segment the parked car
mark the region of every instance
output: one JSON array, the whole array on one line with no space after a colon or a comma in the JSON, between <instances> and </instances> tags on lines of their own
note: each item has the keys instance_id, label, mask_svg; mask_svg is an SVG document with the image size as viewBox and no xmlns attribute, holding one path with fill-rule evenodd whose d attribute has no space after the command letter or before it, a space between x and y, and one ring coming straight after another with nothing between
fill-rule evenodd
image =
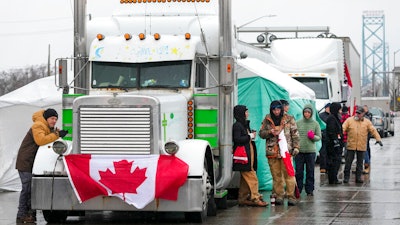
<instances>
[{"instance_id":1,"label":"parked car","mask_svg":"<svg viewBox=\"0 0 400 225\"><path fill-rule=\"evenodd\" d=\"M389 126L389 120L387 117L387 115L381 108L377 107L370 107L369 110L373 116L372 118L372 122L375 127L382 138L385 137L387 137L387 134Z\"/></svg>"},{"instance_id":2,"label":"parked car","mask_svg":"<svg viewBox=\"0 0 400 225\"><path fill-rule=\"evenodd\" d=\"M396 114L392 112L391 112L389 113L388 113L387 117L389 122L387 123L389 123L388 126L388 133L390 133L392 137L393 135L394 137L394 118Z\"/></svg>"}]
</instances>

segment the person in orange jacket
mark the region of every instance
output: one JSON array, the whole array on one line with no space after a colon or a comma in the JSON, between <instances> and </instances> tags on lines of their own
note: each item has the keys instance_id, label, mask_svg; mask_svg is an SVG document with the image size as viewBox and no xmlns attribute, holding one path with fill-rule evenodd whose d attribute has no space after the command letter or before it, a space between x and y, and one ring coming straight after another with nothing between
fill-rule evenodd
<instances>
[{"instance_id":1,"label":"person in orange jacket","mask_svg":"<svg viewBox=\"0 0 400 225\"><path fill-rule=\"evenodd\" d=\"M36 212L31 207L31 192L32 172L34 160L39 147L40 146L53 142L60 137L64 137L69 131L59 130L55 127L58 118L58 114L55 109L50 108L48 109L35 112L32 117L34 123L28 131L22 142L17 155L16 165L22 185L22 189L20 195L16 223L34 223L36 220Z\"/></svg>"}]
</instances>

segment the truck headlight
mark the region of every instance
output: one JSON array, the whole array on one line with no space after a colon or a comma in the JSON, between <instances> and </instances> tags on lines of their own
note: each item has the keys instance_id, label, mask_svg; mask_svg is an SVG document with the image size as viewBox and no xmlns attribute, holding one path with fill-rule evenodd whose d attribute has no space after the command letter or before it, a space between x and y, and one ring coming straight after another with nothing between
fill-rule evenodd
<instances>
[{"instance_id":1,"label":"truck headlight","mask_svg":"<svg viewBox=\"0 0 400 225\"><path fill-rule=\"evenodd\" d=\"M67 142L66 142L62 140L58 140L54 142L52 147L54 152L59 155L63 155L67 150L68 146Z\"/></svg>"},{"instance_id":2,"label":"truck headlight","mask_svg":"<svg viewBox=\"0 0 400 225\"><path fill-rule=\"evenodd\" d=\"M173 155L177 153L179 149L179 148L178 144L174 141L169 141L165 143L164 148L167 153Z\"/></svg>"}]
</instances>

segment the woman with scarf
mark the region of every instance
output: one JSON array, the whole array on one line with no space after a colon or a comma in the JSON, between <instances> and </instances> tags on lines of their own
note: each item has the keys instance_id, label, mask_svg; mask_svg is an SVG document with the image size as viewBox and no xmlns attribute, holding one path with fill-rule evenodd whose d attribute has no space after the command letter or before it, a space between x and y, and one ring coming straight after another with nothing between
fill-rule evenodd
<instances>
[{"instance_id":1,"label":"woman with scarf","mask_svg":"<svg viewBox=\"0 0 400 225\"><path fill-rule=\"evenodd\" d=\"M284 113L283 107L281 102L277 100L271 102L270 107L270 114L267 114L262 123L259 134L262 139L266 139L266 154L271 173L273 180L273 194L276 195L276 205L283 205L283 201L285 194L288 198L288 205L293 206L297 204L297 200L295 194L296 180L294 176L289 176L280 152L278 137L282 130L287 143L287 147L292 156L299 154L299 135L296 123L293 117ZM286 193L285 190L285 184L286 182ZM283 181L283 177L285 181Z\"/></svg>"},{"instance_id":2,"label":"woman with scarf","mask_svg":"<svg viewBox=\"0 0 400 225\"><path fill-rule=\"evenodd\" d=\"M236 121L233 125L233 131L232 129L233 139L233 148L235 152L239 146L244 146L247 158L244 164L243 160L241 163L233 163L233 171L240 171L240 183L238 196L238 200L239 206L252 206L265 207L269 204L262 200L262 195L258 191L258 179L256 174L257 166L257 156L256 147L254 141L251 141L256 137L256 132L251 130L249 125L251 121L247 120L249 115L247 107L243 105L238 105L234 107L234 117Z\"/></svg>"}]
</instances>

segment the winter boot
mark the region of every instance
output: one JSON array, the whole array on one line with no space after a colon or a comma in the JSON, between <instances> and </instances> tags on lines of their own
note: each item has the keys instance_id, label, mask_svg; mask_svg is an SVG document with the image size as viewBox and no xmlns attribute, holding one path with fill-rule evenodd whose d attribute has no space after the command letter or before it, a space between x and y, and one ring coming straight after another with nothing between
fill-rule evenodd
<instances>
[{"instance_id":1,"label":"winter boot","mask_svg":"<svg viewBox=\"0 0 400 225\"><path fill-rule=\"evenodd\" d=\"M370 165L367 163L365 163L364 166L363 174L369 174L370 170Z\"/></svg>"}]
</instances>

